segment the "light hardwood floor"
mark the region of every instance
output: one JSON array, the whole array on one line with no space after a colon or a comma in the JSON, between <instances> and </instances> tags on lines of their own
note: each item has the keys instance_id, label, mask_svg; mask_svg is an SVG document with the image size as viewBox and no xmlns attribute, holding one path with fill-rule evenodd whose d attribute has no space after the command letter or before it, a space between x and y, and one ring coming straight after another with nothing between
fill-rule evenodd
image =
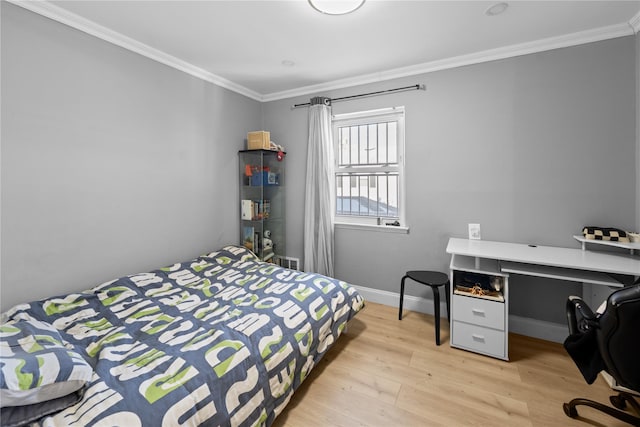
<instances>
[{"instance_id":1,"label":"light hardwood floor","mask_svg":"<svg viewBox=\"0 0 640 427\"><path fill-rule=\"evenodd\" d=\"M578 426L621 426L625 424L588 407L578 407L580 418L574 420L565 416L561 405L574 397L586 397L607 404L609 395L614 394L601 377L593 385L587 385L578 370L561 345L510 333L510 361L506 362L450 347L447 319L441 322L441 346L434 345L434 317L405 310L402 322L397 319L397 308L367 302L365 309L350 321L348 331L342 335L294 395L287 407L274 423L274 427L353 426Z\"/></svg>"}]
</instances>

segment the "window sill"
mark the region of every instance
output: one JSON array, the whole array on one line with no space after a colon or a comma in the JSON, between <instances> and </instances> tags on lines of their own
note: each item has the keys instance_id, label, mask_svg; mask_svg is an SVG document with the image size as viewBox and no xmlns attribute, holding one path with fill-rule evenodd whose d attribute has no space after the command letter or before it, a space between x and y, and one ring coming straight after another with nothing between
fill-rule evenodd
<instances>
[{"instance_id":1,"label":"window sill","mask_svg":"<svg viewBox=\"0 0 640 427\"><path fill-rule=\"evenodd\" d=\"M403 226L396 226L376 225L362 224L339 222L335 222L335 228L340 229L348 229L369 231L390 233L405 234L409 234L409 227Z\"/></svg>"}]
</instances>

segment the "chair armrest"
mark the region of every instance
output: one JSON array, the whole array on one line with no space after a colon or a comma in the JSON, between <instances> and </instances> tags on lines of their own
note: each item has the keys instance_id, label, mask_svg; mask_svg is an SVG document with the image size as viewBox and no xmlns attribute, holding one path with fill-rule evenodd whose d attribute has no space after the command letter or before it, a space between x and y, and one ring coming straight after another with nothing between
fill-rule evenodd
<instances>
[{"instance_id":1,"label":"chair armrest","mask_svg":"<svg viewBox=\"0 0 640 427\"><path fill-rule=\"evenodd\" d=\"M585 302L580 297L574 296L570 296L567 301L566 306L566 311L569 329L569 333L572 334L581 333L582 331L578 328L576 312L580 313L585 322L588 327L598 327L597 317Z\"/></svg>"}]
</instances>

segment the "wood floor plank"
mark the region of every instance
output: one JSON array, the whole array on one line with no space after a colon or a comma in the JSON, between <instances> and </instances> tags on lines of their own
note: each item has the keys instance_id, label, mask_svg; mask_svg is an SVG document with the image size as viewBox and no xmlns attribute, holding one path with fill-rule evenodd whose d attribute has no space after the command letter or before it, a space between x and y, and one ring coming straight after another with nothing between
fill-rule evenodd
<instances>
[{"instance_id":1,"label":"wood floor plank","mask_svg":"<svg viewBox=\"0 0 640 427\"><path fill-rule=\"evenodd\" d=\"M474 388L453 383L434 381L429 389L403 386L397 405L429 420L434 419L439 422L451 425L452 420L456 420L456 425L492 425L531 426L527 403L504 396L486 391L480 388Z\"/></svg>"},{"instance_id":2,"label":"wood floor plank","mask_svg":"<svg viewBox=\"0 0 640 427\"><path fill-rule=\"evenodd\" d=\"M589 386L560 344L510 333L510 361L504 361L453 348L449 345L448 322L441 321L441 346L436 346L434 340L434 320L432 316L405 310L402 321L398 320L397 308L366 302L366 308L350 322L347 330L328 352L293 396L290 403L274 423L275 427L307 427L400 426L404 427L439 426L617 427L625 424L590 408L578 407L578 419L567 418L561 405L576 397L589 398L608 405L608 396L615 394L601 377Z\"/></svg>"},{"instance_id":3,"label":"wood floor plank","mask_svg":"<svg viewBox=\"0 0 640 427\"><path fill-rule=\"evenodd\" d=\"M393 381L377 375L355 368L355 369L348 366L335 366L332 370L327 370L322 377L323 382L327 382L329 386L336 386L348 392L355 392L374 399L377 401L394 404L400 389L401 383L397 381Z\"/></svg>"}]
</instances>

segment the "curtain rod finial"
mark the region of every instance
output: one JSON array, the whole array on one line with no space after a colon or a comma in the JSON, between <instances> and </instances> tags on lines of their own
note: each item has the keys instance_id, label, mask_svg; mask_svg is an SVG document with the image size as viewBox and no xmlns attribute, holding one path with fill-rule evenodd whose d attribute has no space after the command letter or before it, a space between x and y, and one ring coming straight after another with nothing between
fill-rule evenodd
<instances>
[{"instance_id":1,"label":"curtain rod finial","mask_svg":"<svg viewBox=\"0 0 640 427\"><path fill-rule=\"evenodd\" d=\"M420 84L419 86L418 84L418 89L421 90L426 90L426 85L422 84Z\"/></svg>"}]
</instances>

